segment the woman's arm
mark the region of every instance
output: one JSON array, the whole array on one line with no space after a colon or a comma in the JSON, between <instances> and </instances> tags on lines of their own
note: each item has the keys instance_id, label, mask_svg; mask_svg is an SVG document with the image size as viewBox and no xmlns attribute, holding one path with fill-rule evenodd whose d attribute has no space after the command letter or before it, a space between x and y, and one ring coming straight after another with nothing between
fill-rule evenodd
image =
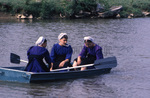
<instances>
[{"instance_id":1,"label":"woman's arm","mask_svg":"<svg viewBox=\"0 0 150 98\"><path fill-rule=\"evenodd\" d=\"M65 60L67 61L64 62L69 61L67 62L71 61L71 58L73 51L71 46L68 47L70 48L68 48ZM67 60L67 59L68 59L69 60Z\"/></svg>"},{"instance_id":2,"label":"woman's arm","mask_svg":"<svg viewBox=\"0 0 150 98\"><path fill-rule=\"evenodd\" d=\"M87 54L87 47L85 45L79 55L80 56L82 57L80 58L85 58Z\"/></svg>"},{"instance_id":3,"label":"woman's arm","mask_svg":"<svg viewBox=\"0 0 150 98\"><path fill-rule=\"evenodd\" d=\"M96 52L96 59L103 59L103 56L102 49L98 49Z\"/></svg>"},{"instance_id":4,"label":"woman's arm","mask_svg":"<svg viewBox=\"0 0 150 98\"><path fill-rule=\"evenodd\" d=\"M81 63L81 56L78 56L77 61L77 65L80 65Z\"/></svg>"},{"instance_id":5,"label":"woman's arm","mask_svg":"<svg viewBox=\"0 0 150 98\"><path fill-rule=\"evenodd\" d=\"M52 49L50 54L51 62L54 63L55 55L55 45L53 45Z\"/></svg>"},{"instance_id":6,"label":"woman's arm","mask_svg":"<svg viewBox=\"0 0 150 98\"><path fill-rule=\"evenodd\" d=\"M53 70L53 63L51 63L50 70L50 71Z\"/></svg>"},{"instance_id":7,"label":"woman's arm","mask_svg":"<svg viewBox=\"0 0 150 98\"><path fill-rule=\"evenodd\" d=\"M59 65L59 67L63 67L65 63L71 61L68 59L66 59L62 61Z\"/></svg>"}]
</instances>

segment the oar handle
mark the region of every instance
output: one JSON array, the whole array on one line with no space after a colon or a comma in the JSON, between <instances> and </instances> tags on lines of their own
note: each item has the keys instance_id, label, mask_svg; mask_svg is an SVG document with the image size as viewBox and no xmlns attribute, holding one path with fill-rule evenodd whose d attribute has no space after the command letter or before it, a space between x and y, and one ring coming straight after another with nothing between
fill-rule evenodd
<instances>
[{"instance_id":1,"label":"oar handle","mask_svg":"<svg viewBox=\"0 0 150 98\"><path fill-rule=\"evenodd\" d=\"M87 67L95 65L93 64L88 64L86 65L82 65L74 67L60 68L62 69L51 70L51 72L58 71L71 69L78 68Z\"/></svg>"},{"instance_id":2,"label":"oar handle","mask_svg":"<svg viewBox=\"0 0 150 98\"><path fill-rule=\"evenodd\" d=\"M22 62L28 63L28 61L20 59L21 63Z\"/></svg>"}]
</instances>

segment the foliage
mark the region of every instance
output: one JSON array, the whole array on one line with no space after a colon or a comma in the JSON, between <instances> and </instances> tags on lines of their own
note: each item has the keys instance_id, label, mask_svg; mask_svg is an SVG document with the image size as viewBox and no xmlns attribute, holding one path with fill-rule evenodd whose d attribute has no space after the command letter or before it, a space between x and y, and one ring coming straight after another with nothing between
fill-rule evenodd
<instances>
[{"instance_id":1,"label":"foliage","mask_svg":"<svg viewBox=\"0 0 150 98\"><path fill-rule=\"evenodd\" d=\"M40 16L41 8L41 4L39 3L32 3L29 5L25 5L23 9L24 9L24 13L31 14L35 17L39 17Z\"/></svg>"},{"instance_id":2,"label":"foliage","mask_svg":"<svg viewBox=\"0 0 150 98\"><path fill-rule=\"evenodd\" d=\"M24 13L28 14L32 14L35 17L40 17L44 19L51 18L56 15L59 16L60 14L63 16L69 17L78 13L81 11L88 12L92 12L96 10L96 7L98 3L102 5L104 5L105 11L109 9L110 7L115 6L122 5L123 7L123 11L120 12L121 17L126 17L130 14L133 13L135 16L136 17L142 16L142 10L149 11L150 11L150 0L41 0L41 2L36 2L36 0L0 0L0 11L2 11L9 12L13 14L20 13L24 14Z\"/></svg>"},{"instance_id":3,"label":"foliage","mask_svg":"<svg viewBox=\"0 0 150 98\"><path fill-rule=\"evenodd\" d=\"M133 3L133 7L136 8L138 8L142 10L149 11L150 11L150 4L150 0L149 1L149 2L145 2L139 1L138 3L136 2Z\"/></svg>"},{"instance_id":4,"label":"foliage","mask_svg":"<svg viewBox=\"0 0 150 98\"><path fill-rule=\"evenodd\" d=\"M135 15L132 17L141 17L143 15L141 10L138 8L128 7L124 7L124 10L120 13L121 17L125 18L129 16L131 14Z\"/></svg>"}]
</instances>

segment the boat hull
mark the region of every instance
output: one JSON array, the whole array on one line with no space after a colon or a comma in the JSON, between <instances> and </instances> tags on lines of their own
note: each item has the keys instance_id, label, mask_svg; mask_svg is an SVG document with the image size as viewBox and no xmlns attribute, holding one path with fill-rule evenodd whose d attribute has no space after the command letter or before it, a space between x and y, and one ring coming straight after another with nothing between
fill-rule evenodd
<instances>
[{"instance_id":1,"label":"boat hull","mask_svg":"<svg viewBox=\"0 0 150 98\"><path fill-rule=\"evenodd\" d=\"M23 83L27 83L43 81L50 81L66 79L78 78L90 76L105 74L110 72L111 70L111 68L113 68L117 66L117 62L116 57L107 57L109 58L100 59L95 61L94 64L90 64L78 66L76 66L80 68L82 67L93 66L96 68L94 69L87 69L83 71L77 70L79 71L74 71L73 69L77 67L62 68L58 70L53 70L50 72L30 72L24 71L25 67L0 67L0 80L5 81L19 82ZM70 68L70 72L69 70Z\"/></svg>"},{"instance_id":2,"label":"boat hull","mask_svg":"<svg viewBox=\"0 0 150 98\"><path fill-rule=\"evenodd\" d=\"M78 78L87 77L91 76L104 74L109 73L110 73L111 68L106 68L108 69L96 69L92 70L80 71L72 71L66 72L68 71L64 72L52 72L48 73L34 74L31 75L31 79L30 82L46 81L51 81L58 80L69 79Z\"/></svg>"},{"instance_id":3,"label":"boat hull","mask_svg":"<svg viewBox=\"0 0 150 98\"><path fill-rule=\"evenodd\" d=\"M58 80L69 79L78 78L87 77L91 76L104 74L109 73L110 73L111 69L112 68L98 69L93 69L82 71L68 71L52 72L43 72L39 73L29 72L23 71L24 69L24 67L3 67L1 68L0 69L0 80L5 81L17 82L24 83L30 83L39 82L44 81L42 82L49 81L53 81Z\"/></svg>"},{"instance_id":4,"label":"boat hull","mask_svg":"<svg viewBox=\"0 0 150 98\"><path fill-rule=\"evenodd\" d=\"M33 73L30 72L26 72L19 69L24 68L22 67L3 67L1 68L0 69L0 80L5 81L17 82L24 83L29 83L30 82L31 74Z\"/></svg>"}]
</instances>

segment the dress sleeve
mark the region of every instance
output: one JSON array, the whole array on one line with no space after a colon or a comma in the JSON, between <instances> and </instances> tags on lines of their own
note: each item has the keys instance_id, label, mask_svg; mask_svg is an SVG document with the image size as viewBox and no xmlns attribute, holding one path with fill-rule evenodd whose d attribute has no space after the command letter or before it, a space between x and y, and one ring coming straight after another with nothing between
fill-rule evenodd
<instances>
[{"instance_id":1,"label":"dress sleeve","mask_svg":"<svg viewBox=\"0 0 150 98\"><path fill-rule=\"evenodd\" d=\"M27 54L29 60L30 53L30 50L34 47L32 46L28 49Z\"/></svg>"},{"instance_id":2,"label":"dress sleeve","mask_svg":"<svg viewBox=\"0 0 150 98\"><path fill-rule=\"evenodd\" d=\"M69 59L71 62L71 58L73 51L71 46L69 46L68 51L66 55L66 58L64 59Z\"/></svg>"},{"instance_id":3,"label":"dress sleeve","mask_svg":"<svg viewBox=\"0 0 150 98\"><path fill-rule=\"evenodd\" d=\"M51 60L48 50L47 50L45 54L45 61L49 64L51 64Z\"/></svg>"},{"instance_id":4,"label":"dress sleeve","mask_svg":"<svg viewBox=\"0 0 150 98\"><path fill-rule=\"evenodd\" d=\"M85 58L87 54L87 49L85 45L79 55L80 56L82 57L80 58Z\"/></svg>"},{"instance_id":5,"label":"dress sleeve","mask_svg":"<svg viewBox=\"0 0 150 98\"><path fill-rule=\"evenodd\" d=\"M98 49L96 52L96 59L103 59L103 56L102 49Z\"/></svg>"},{"instance_id":6,"label":"dress sleeve","mask_svg":"<svg viewBox=\"0 0 150 98\"><path fill-rule=\"evenodd\" d=\"M50 54L51 62L54 63L54 60L56 56L54 55L56 55L55 52L55 45L53 45L52 49Z\"/></svg>"}]
</instances>

